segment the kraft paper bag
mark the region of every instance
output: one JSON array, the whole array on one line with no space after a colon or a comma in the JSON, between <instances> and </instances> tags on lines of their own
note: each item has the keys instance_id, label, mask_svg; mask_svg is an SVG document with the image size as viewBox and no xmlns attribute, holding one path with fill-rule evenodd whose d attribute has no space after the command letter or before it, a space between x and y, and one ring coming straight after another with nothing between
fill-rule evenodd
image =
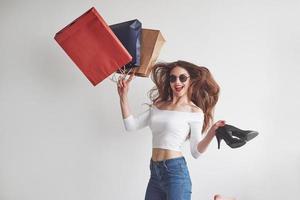
<instances>
[{"instance_id":1,"label":"kraft paper bag","mask_svg":"<svg viewBox=\"0 0 300 200\"><path fill-rule=\"evenodd\" d=\"M118 69L129 63L132 59L132 57L97 11L94 7L91 8L57 33L54 38L72 60L91 83L95 86Z\"/></svg>"},{"instance_id":2,"label":"kraft paper bag","mask_svg":"<svg viewBox=\"0 0 300 200\"><path fill-rule=\"evenodd\" d=\"M128 75L133 73L137 76L144 77L149 77L149 76L154 65L160 53L162 47L166 40L165 40L160 31L161 30L146 29L142 29L141 46L141 65L131 70L130 69L126 71Z\"/></svg>"}]
</instances>

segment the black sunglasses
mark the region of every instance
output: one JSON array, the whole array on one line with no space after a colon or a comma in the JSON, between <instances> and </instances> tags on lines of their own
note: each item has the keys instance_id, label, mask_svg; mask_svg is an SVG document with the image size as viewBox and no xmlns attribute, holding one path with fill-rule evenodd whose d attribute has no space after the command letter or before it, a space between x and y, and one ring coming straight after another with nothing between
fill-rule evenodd
<instances>
[{"instance_id":1,"label":"black sunglasses","mask_svg":"<svg viewBox=\"0 0 300 200\"><path fill-rule=\"evenodd\" d=\"M188 77L189 77L191 76L187 76L183 74L182 73L179 77L180 82L185 82L186 81ZM176 81L177 77L178 76L172 75L169 76L169 81L172 83Z\"/></svg>"}]
</instances>

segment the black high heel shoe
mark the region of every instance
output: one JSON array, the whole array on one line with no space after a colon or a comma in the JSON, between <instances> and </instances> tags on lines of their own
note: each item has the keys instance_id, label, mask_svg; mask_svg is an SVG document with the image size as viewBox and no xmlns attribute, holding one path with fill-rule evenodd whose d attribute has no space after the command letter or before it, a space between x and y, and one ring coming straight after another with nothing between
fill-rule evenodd
<instances>
[{"instance_id":1,"label":"black high heel shoe","mask_svg":"<svg viewBox=\"0 0 300 200\"><path fill-rule=\"evenodd\" d=\"M258 132L257 131L249 130L242 130L238 128L228 124L225 124L224 128L226 132L227 132L232 135L246 141L247 142L254 138L258 135Z\"/></svg>"},{"instance_id":2,"label":"black high heel shoe","mask_svg":"<svg viewBox=\"0 0 300 200\"><path fill-rule=\"evenodd\" d=\"M232 132L227 132L224 126L220 127L216 130L216 136L218 144L218 149L220 149L220 143L222 139L226 142L226 144L232 148L237 148L242 146L247 143L245 142L247 141L238 138L234 138L231 133Z\"/></svg>"}]
</instances>

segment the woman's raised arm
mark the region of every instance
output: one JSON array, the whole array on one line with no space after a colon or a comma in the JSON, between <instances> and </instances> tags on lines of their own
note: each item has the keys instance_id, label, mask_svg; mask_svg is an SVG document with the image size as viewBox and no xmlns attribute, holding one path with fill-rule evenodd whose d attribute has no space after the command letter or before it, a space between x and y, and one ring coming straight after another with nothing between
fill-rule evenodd
<instances>
[{"instance_id":1,"label":"woman's raised arm","mask_svg":"<svg viewBox=\"0 0 300 200\"><path fill-rule=\"evenodd\" d=\"M133 78L134 74L132 73L128 79L126 81L126 74L122 76L119 76L118 82L117 83L118 93L120 97L120 103L122 115L123 119L129 117L127 116L131 115L128 101L128 95L129 85L131 81Z\"/></svg>"}]
</instances>

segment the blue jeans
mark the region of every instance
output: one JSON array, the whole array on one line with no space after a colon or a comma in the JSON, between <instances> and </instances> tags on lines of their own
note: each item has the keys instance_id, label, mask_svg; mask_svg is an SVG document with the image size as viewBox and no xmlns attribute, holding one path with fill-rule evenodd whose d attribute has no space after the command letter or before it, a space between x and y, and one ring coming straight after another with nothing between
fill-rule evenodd
<instances>
[{"instance_id":1,"label":"blue jeans","mask_svg":"<svg viewBox=\"0 0 300 200\"><path fill-rule=\"evenodd\" d=\"M189 172L185 158L183 157L179 157L160 161L153 161L151 157L150 162L150 166L151 176L147 187L145 196L145 200L191 200L192 186L191 178L190 177Z\"/></svg>"}]
</instances>

